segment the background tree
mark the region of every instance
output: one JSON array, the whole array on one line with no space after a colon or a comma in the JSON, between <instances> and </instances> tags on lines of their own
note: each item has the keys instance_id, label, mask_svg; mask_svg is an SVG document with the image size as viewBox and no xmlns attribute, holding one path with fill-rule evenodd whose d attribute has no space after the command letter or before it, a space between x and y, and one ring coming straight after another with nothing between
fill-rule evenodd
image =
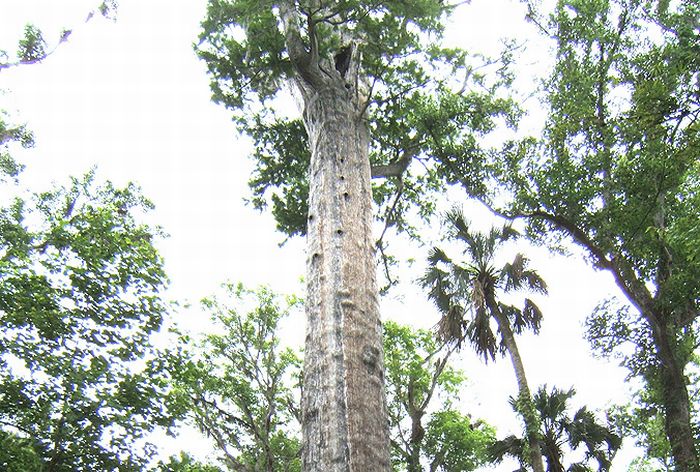
<instances>
[{"instance_id":1,"label":"background tree","mask_svg":"<svg viewBox=\"0 0 700 472\"><path fill-rule=\"evenodd\" d=\"M541 427L540 431L543 454L547 462L547 472L572 472L593 470L588 464L593 461L597 461L597 471L610 471L612 459L622 443L622 439L608 427L599 424L594 414L585 407L580 408L570 417L568 401L576 394L573 388L565 391L554 388L549 392L544 386L539 388L533 398L533 403L541 419ZM489 450L494 461L500 462L506 454L517 459L521 462L521 470L526 470L524 466L528 461L523 453L526 449L527 439L510 436L496 442ZM579 450L584 450L583 460L564 465L564 457ZM517 412L516 400L512 398L512 404Z\"/></svg>"},{"instance_id":2,"label":"background tree","mask_svg":"<svg viewBox=\"0 0 700 472\"><path fill-rule=\"evenodd\" d=\"M698 75L700 40L697 29L700 12L697 2L601 1L559 1L543 29L556 43L556 63L545 89L549 112L543 138L515 142L483 162L493 180L504 184L495 192L485 192L465 181L465 186L499 213L510 218L526 218L533 238L556 245L565 237L583 247L588 259L596 267L610 272L620 290L644 324L653 354L640 374L645 381L659 386L659 400L675 465L681 471L700 470L685 370L695 345L700 301L699 239L698 148Z\"/></svg>"},{"instance_id":3,"label":"background tree","mask_svg":"<svg viewBox=\"0 0 700 472\"><path fill-rule=\"evenodd\" d=\"M617 299L612 298L602 302L588 318L586 322L588 339L595 355L616 360L630 371L629 379L631 383L635 377L643 377L648 365L653 365L654 352L652 336L645 321L639 318L631 306ZM634 437L638 446L645 450L645 457L638 459L639 467L646 465L651 471L655 467L660 467L664 471L673 469L673 462L669 440L665 432L661 395L662 386L656 382L647 381L634 394L629 404L614 407L611 412L612 420L625 437ZM696 417L700 406L700 394L698 372L699 361L697 354L692 354L686 369L692 416ZM700 447L698 435L696 433L696 447Z\"/></svg>"},{"instance_id":4,"label":"background tree","mask_svg":"<svg viewBox=\"0 0 700 472\"><path fill-rule=\"evenodd\" d=\"M291 349L281 347L278 322L300 303L294 298L288 300L286 306L280 306L278 298L267 289L247 290L241 285L225 284L224 289L224 300L214 297L202 300L203 309L209 313L218 333L205 335L193 350L190 336L182 337L179 349L170 353L167 368L172 377L173 394L170 401L178 406L172 407L189 415L200 430L212 439L223 456L221 461L232 471L300 471L299 411L298 399L293 396L300 372L300 361ZM242 312L246 304L250 311Z\"/></svg>"},{"instance_id":5,"label":"background tree","mask_svg":"<svg viewBox=\"0 0 700 472\"><path fill-rule=\"evenodd\" d=\"M155 469L153 469L153 472L224 472L218 467L213 465L200 463L186 453L182 453L178 456L171 456L167 462L160 461Z\"/></svg>"},{"instance_id":6,"label":"background tree","mask_svg":"<svg viewBox=\"0 0 700 472\"><path fill-rule=\"evenodd\" d=\"M474 82L463 51L438 47L444 16L454 7L440 0L368 2L276 1L259 2L211 0L198 50L213 77L214 99L231 108L241 130L252 136L258 146L259 178L253 178L258 190L281 185L283 194L274 199L283 228L308 235L307 345L305 351L303 415L304 470L388 470L390 466L386 410L382 384L383 361L374 264L375 242L371 234L372 204L371 175L395 179L386 187L399 195L415 193L402 178L413 157L452 141L444 128L459 129L465 124L481 133L492 126L491 117L509 108L507 102L494 99L489 91L471 95L465 91ZM292 87L303 111L301 122L279 113L275 101ZM269 173L269 162L282 168L280 173ZM421 175L415 179L430 185L430 176ZM455 76L466 78L462 84L446 79ZM290 206L280 205L290 197ZM308 200L302 197L308 187Z\"/></svg>"},{"instance_id":7,"label":"background tree","mask_svg":"<svg viewBox=\"0 0 700 472\"><path fill-rule=\"evenodd\" d=\"M211 314L221 334L204 335L196 346L188 335L182 338L182 344L165 356L172 378L171 409L187 412L201 430L213 439L227 469L258 471L300 470L300 429L299 394L300 362L291 350L281 348L279 334L283 329L284 318L301 303L292 296L284 306L280 305L279 298L266 289L251 291L229 284L225 288L225 298L208 298L202 307ZM473 421L454 407L464 380L463 375L448 365L448 351L443 357L431 333L387 322L384 331L387 365L388 405L393 452L393 470L423 470L420 461L427 461L431 471L452 471L473 470L486 461L486 448L494 439L494 429L480 421Z\"/></svg>"},{"instance_id":8,"label":"background tree","mask_svg":"<svg viewBox=\"0 0 700 472\"><path fill-rule=\"evenodd\" d=\"M471 231L461 211L454 209L446 215L449 237L464 243L465 263L455 262L439 247L432 250L427 271L422 281L442 315L438 328L438 337L459 346L467 338L476 351L487 361L507 352L513 365L519 391L516 408L525 423L528 441L526 451L528 462L538 472L544 471L539 434L539 419L534 407L524 368L515 337L526 329L539 332L542 315L539 309L529 298L525 298L523 309L499 301L503 294L524 289L546 293L546 285L536 272L528 268L528 260L521 254L517 254L512 263L507 263L500 269L495 267L496 252L499 246L518 234L513 228L506 226L499 230L494 228L487 235ZM493 333L492 320L498 328L499 338ZM465 319L469 312L472 316L471 320Z\"/></svg>"},{"instance_id":9,"label":"background tree","mask_svg":"<svg viewBox=\"0 0 700 472\"><path fill-rule=\"evenodd\" d=\"M475 470L486 462L486 447L494 441L494 430L480 420L472 421L470 417L461 413L455 405L460 389L464 388L464 375L449 366L448 360L454 350L441 348L430 331L416 330L387 320L384 324L384 346L387 370L387 386L388 408L391 425L392 460L395 470L405 470L409 472L419 472L424 470L422 463L428 463L430 471L466 471Z\"/></svg>"},{"instance_id":10,"label":"background tree","mask_svg":"<svg viewBox=\"0 0 700 472\"><path fill-rule=\"evenodd\" d=\"M169 418L162 409L161 383L147 372L151 354L150 335L160 327L166 308L160 297L165 281L161 260L153 244L160 231L137 221L135 215L150 208L150 203L141 196L134 185L118 189L108 183L98 187L90 174L81 179L73 179L70 186L34 195L31 201L17 199L0 210L0 430L4 440L3 453L21 454L42 471L89 470L140 470L154 452L153 446L140 440L158 425L169 425Z\"/></svg>"},{"instance_id":11,"label":"background tree","mask_svg":"<svg viewBox=\"0 0 700 472\"><path fill-rule=\"evenodd\" d=\"M34 139L33 134L29 131L25 125L19 125L14 123L6 111L0 109L0 183L6 183L8 179L16 179L23 167L12 156L12 147L18 145L25 148L31 148L34 144Z\"/></svg>"}]
</instances>

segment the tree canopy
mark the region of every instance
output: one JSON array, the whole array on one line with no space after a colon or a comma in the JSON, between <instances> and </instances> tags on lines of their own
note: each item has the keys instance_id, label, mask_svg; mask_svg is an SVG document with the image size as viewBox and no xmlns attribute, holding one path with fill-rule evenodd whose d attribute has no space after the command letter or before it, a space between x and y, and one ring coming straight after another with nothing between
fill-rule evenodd
<instances>
[{"instance_id":1,"label":"tree canopy","mask_svg":"<svg viewBox=\"0 0 700 472\"><path fill-rule=\"evenodd\" d=\"M440 0L423 0L414 2L390 1L373 3L350 1L328 3L312 0L299 2L298 13L291 21L297 22L303 37L299 39L304 48L319 58L319 75L332 74L335 70L335 59L345 46L352 45L358 52L361 83L356 85L367 115L371 141L370 156L375 184L372 193L379 208L378 217L401 230L410 230L414 224L404 217L414 203L420 215L426 216L434 212L434 201L425 195L426 190L442 188L446 181L454 180L454 168L466 171L482 153L479 138L491 132L499 122L514 125L519 110L511 100L496 96L495 90L510 81L506 68L499 69L501 75L486 76L478 69L488 61L461 49L439 45L446 17L456 6ZM290 112L288 93L294 89L294 69L285 42L285 31L280 26L281 5L277 11L275 2L210 1L197 52L207 63L212 80L213 99L230 109L240 129L253 139L256 149L253 156L257 165L250 180L254 206L262 208L270 203L280 230L289 235L306 233L309 151L306 131L298 115ZM431 158L450 163L434 165ZM473 182L481 181L475 174Z\"/></svg>"},{"instance_id":2,"label":"tree canopy","mask_svg":"<svg viewBox=\"0 0 700 472\"><path fill-rule=\"evenodd\" d=\"M90 174L81 179L73 179L70 186L36 194L28 201L18 198L0 210L0 390L0 429L10 448L3 452L15 457L18 453L40 467L26 470L107 470L119 466L124 470L138 470L146 464L154 450L152 445L136 446L136 440L143 438L158 425L167 426L171 422L162 408L159 381L147 373L149 360L153 353L149 336L160 328L167 307L159 295L166 282L161 259L153 244L160 231L137 221L138 214L151 206L134 185L116 189L109 183L99 186L94 183L94 175Z\"/></svg>"},{"instance_id":3,"label":"tree canopy","mask_svg":"<svg viewBox=\"0 0 700 472\"><path fill-rule=\"evenodd\" d=\"M568 239L581 246L593 267L610 271L625 300L635 309L634 342L639 347L628 363L634 374L659 387L658 400L664 412L665 428L678 470L693 470L700 467L694 436L685 370L697 342L697 325L700 312L700 277L697 248L699 244L698 155L698 55L700 39L697 29L700 12L697 2L609 1L559 1L549 17L530 15L556 45L555 66L544 84L544 98L549 112L542 136L513 141L484 161L489 179L496 184L487 190L463 181L468 191L505 217L526 219L530 236L555 246ZM600 305L601 321L618 318L614 310L619 304Z\"/></svg>"},{"instance_id":4,"label":"tree canopy","mask_svg":"<svg viewBox=\"0 0 700 472\"><path fill-rule=\"evenodd\" d=\"M306 234L316 213L309 206L313 156L330 128L313 122L326 86L340 92L367 133L375 216L385 223L377 246L387 262L387 228L421 238L416 221L433 215L440 192L456 184L507 219L525 219L528 237L560 250L570 240L581 246L592 266L611 272L623 296L603 301L587 321L588 336L595 353L616 356L642 386L630 406L612 411L618 427L637 438L649 458L668 468L694 471L698 464L697 355L700 300L700 166L698 156L700 9L694 0L561 0L545 15L531 7L529 17L555 46L555 64L542 89L547 116L542 135L509 141L503 148L489 149L484 138L497 129L515 126L521 112L506 90L512 80L509 50L497 62L441 43L445 20L456 6L440 0L365 2L211 0L196 51L208 65L215 100L229 108L239 128L255 142L255 172L249 177L254 207L270 206L281 231L289 236ZM170 359L156 359L150 342L167 312L161 293L167 280L155 244L161 231L140 222L151 206L134 185L99 184L92 173L44 192L12 200L0 209L0 468L19 470L143 470L155 450L145 439L155 427L172 425L171 414L188 414L217 441L231 468L273 466L300 469L295 377L299 369L297 355L280 349L275 328L284 311L269 292L230 287L232 294L258 297L261 310L243 315L212 298L204 304L226 331L206 337L191 353L191 341ZM491 428L453 408L462 376L445 366L451 348L440 349L428 333L386 324L384 334L395 467L414 470L421 458L433 470L470 470L483 462L483 445L493 437ZM504 314L513 331L539 328L541 313L529 299L521 310L509 301L486 304L489 290L517 288L518 283L544 289L520 255L504 269L492 267L484 254L512 231L508 226L503 233L463 238L477 261L462 266L436 250L431 259L435 270L453 264L451 273L435 271L433 296L444 313L441 333L456 340L468 339L490 360L506 349L503 331L495 333L488 312ZM588 410L566 417L563 406L574 393L556 390L535 395L544 442L586 446L576 425L605 437ZM37 27L28 25L14 55L0 51L0 70L41 62L71 36L71 29L47 39ZM32 146L32 134L2 111L0 118L0 181L17 179L23 166L11 159L12 145ZM341 291L338 303L312 302L337 307L338 319L371 312ZM159 464L160 470L219 470L184 455ZM602 470L608 468L615 438L586 450ZM364 349L359 368L382 366L376 346ZM546 448L546 460L563 468L565 453ZM527 457L527 442L511 437L514 454ZM103 2L94 13L109 14L116 2ZM449 400L427 406L441 388ZM339 202L356 198L339 186ZM468 303L474 308L475 320L465 319ZM173 378L162 378L168 360ZM332 228L339 241L346 229ZM320 258L310 249L310 266ZM587 467L575 459L571 470ZM295 114L291 100L301 105Z\"/></svg>"}]
</instances>

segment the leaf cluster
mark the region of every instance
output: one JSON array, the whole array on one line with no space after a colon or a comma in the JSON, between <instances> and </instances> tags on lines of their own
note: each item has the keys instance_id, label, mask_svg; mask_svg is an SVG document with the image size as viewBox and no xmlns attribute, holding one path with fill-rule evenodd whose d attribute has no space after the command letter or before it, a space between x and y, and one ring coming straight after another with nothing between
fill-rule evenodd
<instances>
[{"instance_id":1,"label":"leaf cluster","mask_svg":"<svg viewBox=\"0 0 700 472\"><path fill-rule=\"evenodd\" d=\"M170 421L160 401L160 383L147 372L151 352L150 335L159 329L166 309L160 294L166 282L161 259L153 244L160 230L137 222L137 215L151 206L133 185L117 189L109 183L97 186L92 172L81 179L73 179L71 185L35 195L31 201L17 200L0 210L0 427L15 453L52 470L108 470L120 465L121 470L139 470L148 460L153 451L153 446L136 447L135 442L160 424L167 425Z\"/></svg>"},{"instance_id":2,"label":"leaf cluster","mask_svg":"<svg viewBox=\"0 0 700 472\"><path fill-rule=\"evenodd\" d=\"M431 471L474 470L485 463L486 446L494 441L494 429L481 421L472 421L471 417L459 411L454 404L466 380L463 373L452 368L448 363L452 351L437 343L432 333L387 321L384 325L384 348L387 384L388 411L391 424L392 462L395 470L422 470L421 462L428 461Z\"/></svg>"},{"instance_id":3,"label":"leaf cluster","mask_svg":"<svg viewBox=\"0 0 700 472\"><path fill-rule=\"evenodd\" d=\"M193 345L192 339L186 335L181 337L179 346L162 355L172 383L169 402L174 410L181 411L191 418L202 432L213 439L227 467L232 470L273 470L300 471L299 415L295 387L300 380L300 360L290 348L281 348L278 324L299 302L291 298L283 307L275 294L263 288L251 292L240 284L224 284L223 298L213 297L202 300L202 308L216 324L217 333L206 335ZM248 312L244 307L253 305Z\"/></svg>"},{"instance_id":4,"label":"leaf cluster","mask_svg":"<svg viewBox=\"0 0 700 472\"><path fill-rule=\"evenodd\" d=\"M546 385L538 389L531 402L540 418L540 429L537 433L540 437L542 454L546 458L549 470L579 472L594 470L609 472L612 460L622 443L622 438L609 426L601 425L593 412L584 407L580 408L571 417L569 403L575 394L575 389L561 390L555 387L548 391ZM492 461L500 463L506 455L519 459L522 471L528 459L525 454L527 447L527 440L513 435L496 442L488 449ZM564 459L570 454L574 456L577 451L583 451L583 460L572 462L566 467ZM516 411L520 411L517 399L511 399L511 403ZM589 465L594 460L596 464L596 470Z\"/></svg>"},{"instance_id":5,"label":"leaf cluster","mask_svg":"<svg viewBox=\"0 0 700 472\"><path fill-rule=\"evenodd\" d=\"M528 139L509 143L501 154L491 156L488 173L505 188L511 200L497 209L510 216L527 217L531 237L554 244L568 236L587 250L594 265L610 268L615 260L629 276L654 283L667 309L676 311L681 319L698 312L697 264L692 264L695 255L697 224L700 216L697 204L698 121L700 110L697 79L700 38L690 25L696 25L699 15L696 2L680 2L672 8L658 10L654 2L617 0L613 1L560 1L550 17L549 30L557 44L557 61L544 89L549 115L542 140ZM496 192L481 192L474 186L472 192L494 203Z\"/></svg>"}]
</instances>

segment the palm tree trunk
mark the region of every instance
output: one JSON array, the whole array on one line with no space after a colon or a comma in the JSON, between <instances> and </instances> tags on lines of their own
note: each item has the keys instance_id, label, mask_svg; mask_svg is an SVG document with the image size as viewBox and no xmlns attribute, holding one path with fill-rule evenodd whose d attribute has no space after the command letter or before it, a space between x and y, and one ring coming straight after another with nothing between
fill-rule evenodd
<instances>
[{"instance_id":1,"label":"palm tree trunk","mask_svg":"<svg viewBox=\"0 0 700 472\"><path fill-rule=\"evenodd\" d=\"M513 366L518 387L518 409L523 418L525 424L526 434L526 438L528 445L528 460L534 472L545 472L544 468L541 447L539 437L539 419L533 403L531 393L528 385L522 360L508 319L499 308L495 300L488 300L489 308L494 315Z\"/></svg>"}]
</instances>

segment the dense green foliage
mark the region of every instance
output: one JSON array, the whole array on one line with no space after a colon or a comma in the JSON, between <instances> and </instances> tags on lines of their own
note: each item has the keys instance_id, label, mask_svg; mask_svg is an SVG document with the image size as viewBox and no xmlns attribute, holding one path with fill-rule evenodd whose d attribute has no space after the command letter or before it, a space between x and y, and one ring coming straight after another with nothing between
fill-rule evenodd
<instances>
[{"instance_id":1,"label":"dense green foliage","mask_svg":"<svg viewBox=\"0 0 700 472\"><path fill-rule=\"evenodd\" d=\"M554 246L569 238L582 247L593 266L610 272L632 311L619 313L620 303L602 304L589 322L596 344L611 352L625 345L634 349L624 351L631 374L644 380L656 394L650 397L659 407L678 470L696 470L700 463L693 442L698 440L684 372L696 346L700 306L700 267L697 249L700 245L699 136L700 101L698 97L700 7L696 1L663 2L635 0L561 0L541 26L556 45L556 62L544 90L549 113L542 137L510 142L502 152L491 155L484 164L491 179L497 183L489 193L464 181L466 188L504 216L527 220L529 235Z\"/></svg>"},{"instance_id":2,"label":"dense green foliage","mask_svg":"<svg viewBox=\"0 0 700 472\"><path fill-rule=\"evenodd\" d=\"M162 231L140 221L153 206L132 183L120 189L110 183L98 184L93 171L81 178L72 178L68 186L53 185L49 191L31 194L21 188L7 185L9 180L17 184L23 166L12 157L18 147L32 147L34 137L25 126L12 124L9 113L0 109L0 180L5 201L0 209L0 469L21 472L144 470L157 450L147 437L157 428L172 425L163 401L164 386L152 363L154 352L150 338L160 328L167 310L161 294L167 282L162 261L154 245ZM40 62L71 34L65 29L50 50L40 29L28 23L13 55L0 50L0 69ZM88 15L86 22L97 12L106 17L113 13L117 3L107 0Z\"/></svg>"},{"instance_id":3,"label":"dense green foliage","mask_svg":"<svg viewBox=\"0 0 700 472\"><path fill-rule=\"evenodd\" d=\"M194 459L186 453L182 453L178 456L171 456L167 462L160 461L157 467L153 472L222 472L222 469L216 466L199 462Z\"/></svg>"},{"instance_id":4,"label":"dense green foliage","mask_svg":"<svg viewBox=\"0 0 700 472\"><path fill-rule=\"evenodd\" d=\"M170 405L173 410L185 412L204 433L214 441L228 470L300 470L299 450L300 446L299 399L300 361L293 351L280 345L280 335L288 316L297 317L299 300L292 297L282 305L278 297L265 288L251 291L240 285L226 284L222 297L213 297L203 301L203 307L215 323L214 334L203 335L196 344L190 336L182 336L180 347L169 351L166 368L172 377ZM448 365L449 351L441 350L430 333L387 322L384 337L387 371L388 398L395 470L422 471L421 461L427 461L433 471L472 471L486 462L486 449L494 440L494 430L481 421L473 421L456 409L459 392L464 382L463 375Z\"/></svg>"},{"instance_id":5,"label":"dense green foliage","mask_svg":"<svg viewBox=\"0 0 700 472\"><path fill-rule=\"evenodd\" d=\"M300 361L294 352L280 346L279 322L299 303L293 298L281 307L277 297L265 288L252 292L239 285L226 284L222 298L213 297L203 301L203 307L215 324L213 332L221 334L208 334L195 344L189 336L182 337L179 348L169 354L166 368L171 373L173 391L171 401L175 406L193 419L198 428L214 441L224 463L231 470L255 471L262 470L300 471L298 430L299 426L298 398L294 396L300 368Z\"/></svg>"},{"instance_id":6,"label":"dense green foliage","mask_svg":"<svg viewBox=\"0 0 700 472\"><path fill-rule=\"evenodd\" d=\"M151 354L150 335L160 327L166 308L159 295L165 284L162 262L153 244L159 230L138 222L137 215L151 207L134 186L116 188L108 184L97 186L91 173L82 179L73 179L71 185L34 195L31 200L17 199L0 210L0 426L9 447L3 451L15 456L2 467L15 462L17 455L40 466L41 471L86 470L110 470L119 464L120 470L140 470L153 452L153 445L135 443L159 424L167 425L170 421L162 413L159 393L161 386L146 372Z\"/></svg>"}]
</instances>

